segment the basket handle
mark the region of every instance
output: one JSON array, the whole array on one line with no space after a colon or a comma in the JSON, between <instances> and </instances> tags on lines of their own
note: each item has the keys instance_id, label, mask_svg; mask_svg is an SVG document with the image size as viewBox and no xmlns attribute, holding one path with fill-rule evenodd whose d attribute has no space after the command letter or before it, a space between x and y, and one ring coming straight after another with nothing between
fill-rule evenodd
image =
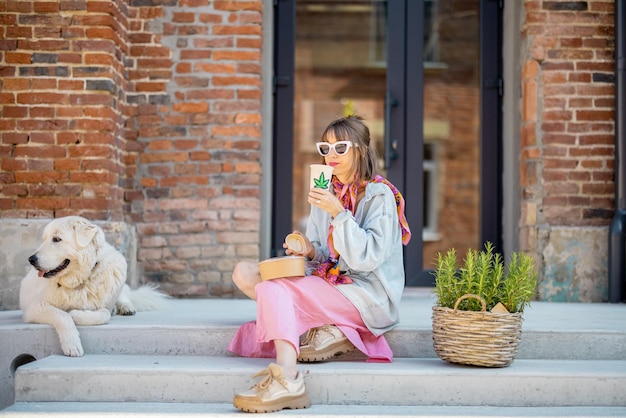
<instances>
[{"instance_id":1,"label":"basket handle","mask_svg":"<svg viewBox=\"0 0 626 418\"><path fill-rule=\"evenodd\" d=\"M460 303L464 300L468 298L472 298L477 300L481 302L482 306L482 311L480 312L485 312L486 310L486 304L485 300L481 297L477 295L473 294L466 294L457 299L457 300L454 306L454 310L456 311Z\"/></svg>"}]
</instances>

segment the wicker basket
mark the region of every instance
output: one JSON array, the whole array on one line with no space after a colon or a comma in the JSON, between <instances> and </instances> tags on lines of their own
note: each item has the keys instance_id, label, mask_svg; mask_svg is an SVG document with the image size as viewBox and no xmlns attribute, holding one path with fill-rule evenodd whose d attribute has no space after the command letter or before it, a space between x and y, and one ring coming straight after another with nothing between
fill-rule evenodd
<instances>
[{"instance_id":1,"label":"wicker basket","mask_svg":"<svg viewBox=\"0 0 626 418\"><path fill-rule=\"evenodd\" d=\"M522 313L495 313L486 311L486 303L481 297L471 294L466 294L457 300L453 309L435 306L433 308L433 331L434 349L440 359L453 363L486 367L504 367L509 365L513 362L521 336ZM482 311L471 311L457 310L460 302L467 298L473 298L479 300L482 304Z\"/></svg>"}]
</instances>

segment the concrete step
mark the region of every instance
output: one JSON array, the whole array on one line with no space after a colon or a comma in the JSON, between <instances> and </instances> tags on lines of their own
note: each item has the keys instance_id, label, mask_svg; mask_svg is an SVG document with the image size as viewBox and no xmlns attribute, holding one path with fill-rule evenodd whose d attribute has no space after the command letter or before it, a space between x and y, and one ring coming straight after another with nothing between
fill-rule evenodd
<instances>
[{"instance_id":1,"label":"concrete step","mask_svg":"<svg viewBox=\"0 0 626 418\"><path fill-rule=\"evenodd\" d=\"M626 407L492 407L480 406L476 407L466 406L407 406L313 405L309 408L302 410L282 410L279 415L319 418L351 418L368 417L390 418L397 417L435 417L439 418L478 417L537 418L546 417L626 417ZM83 418L139 418L146 417L153 418L191 416L195 418L219 418L243 415L230 404L194 403L127 403L119 402L105 403L93 402L87 403L65 402L19 402L0 412L0 417L7 418L65 418L76 416Z\"/></svg>"},{"instance_id":2,"label":"concrete step","mask_svg":"<svg viewBox=\"0 0 626 418\"><path fill-rule=\"evenodd\" d=\"M342 361L300 365L311 401L316 405L456 406L525 407L626 407L626 360L517 360L509 367L492 369L454 365L432 358L400 358L389 364ZM268 360L233 357L93 355L76 358L55 355L20 367L15 374L15 402L144 402L229 404L237 391L247 389L255 382L250 376L268 365Z\"/></svg>"},{"instance_id":3,"label":"concrete step","mask_svg":"<svg viewBox=\"0 0 626 418\"><path fill-rule=\"evenodd\" d=\"M306 380L315 406L308 410L282 412L302 416L625 416L626 399L623 373L626 368L626 304L576 304L533 302L524 314L523 331L515 362L505 369L483 369L451 365L437 359L432 346L431 316L434 299L430 293L407 291L402 301L400 326L386 335L397 359L391 364L380 365L364 363L360 356L342 356L341 361L301 366L311 371ZM62 357L56 332L48 325L22 323L20 311L0 311L0 408L9 407L1 412L15 416L69 416L73 409L81 416L103 416L110 410L132 415L137 411L164 411L164 416L174 416L178 410L206 416L233 415L232 394L253 385L251 375L266 367L268 360L231 358L225 349L239 325L255 318L255 302L248 300L185 300L172 300L167 310L140 313L132 317L114 316L108 325L79 328L86 353L84 359ZM357 405L357 402L380 403L385 405ZM90 396L95 397L88 402L79 401ZM336 405L343 402L354 404L350 406ZM38 361L21 366L31 360Z\"/></svg>"},{"instance_id":4,"label":"concrete step","mask_svg":"<svg viewBox=\"0 0 626 418\"><path fill-rule=\"evenodd\" d=\"M227 355L226 348L239 325L255 318L255 302L243 300L172 300L168 309L150 312L140 312L131 317L114 316L107 325L79 328L85 351L90 354L151 354L216 356ZM516 358L526 359L626 359L626 305L592 304L562 304L534 302L523 315L522 336ZM431 317L434 300L429 297L409 297L403 299L401 324L386 335L396 357L419 358L434 358ZM61 353L57 336L49 325L23 324L20 311L0 312L0 335L5 353L15 356L25 353L41 358L52 353Z\"/></svg>"}]
</instances>

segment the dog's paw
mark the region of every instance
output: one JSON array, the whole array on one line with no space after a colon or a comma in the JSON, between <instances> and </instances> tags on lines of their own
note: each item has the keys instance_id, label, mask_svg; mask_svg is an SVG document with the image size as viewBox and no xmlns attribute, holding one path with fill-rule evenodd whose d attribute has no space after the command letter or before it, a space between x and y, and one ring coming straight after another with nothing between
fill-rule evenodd
<instances>
[{"instance_id":1,"label":"dog's paw","mask_svg":"<svg viewBox=\"0 0 626 418\"><path fill-rule=\"evenodd\" d=\"M84 355L84 351L78 332L76 332L75 335L66 335L60 338L61 347L63 352L66 356L73 357L80 357Z\"/></svg>"},{"instance_id":2,"label":"dog's paw","mask_svg":"<svg viewBox=\"0 0 626 418\"><path fill-rule=\"evenodd\" d=\"M116 306L116 314L126 316L132 316L136 314L136 310L133 306L129 304L117 303Z\"/></svg>"},{"instance_id":3,"label":"dog's paw","mask_svg":"<svg viewBox=\"0 0 626 418\"><path fill-rule=\"evenodd\" d=\"M72 346L63 348L63 351L66 356L73 357L80 357L84 355L84 351L81 345L77 346Z\"/></svg>"}]
</instances>

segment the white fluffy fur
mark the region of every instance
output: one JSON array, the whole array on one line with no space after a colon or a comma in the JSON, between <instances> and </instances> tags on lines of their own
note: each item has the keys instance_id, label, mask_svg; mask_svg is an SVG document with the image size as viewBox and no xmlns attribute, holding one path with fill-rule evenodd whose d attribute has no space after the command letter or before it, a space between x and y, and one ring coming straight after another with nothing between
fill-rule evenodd
<instances>
[{"instance_id":1,"label":"white fluffy fur","mask_svg":"<svg viewBox=\"0 0 626 418\"><path fill-rule=\"evenodd\" d=\"M132 290L126 285L127 263L122 254L106 241L103 230L82 217L71 216L52 220L44 229L42 243L29 260L34 268L22 279L20 291L20 307L23 312L23 318L25 322L50 324L54 327L59 337L63 353L68 356L82 356L84 352L76 325L98 325L108 323L112 314L134 315L136 311L152 310L162 308L166 302L168 296L156 290L156 286L148 285Z\"/></svg>"}]
</instances>

